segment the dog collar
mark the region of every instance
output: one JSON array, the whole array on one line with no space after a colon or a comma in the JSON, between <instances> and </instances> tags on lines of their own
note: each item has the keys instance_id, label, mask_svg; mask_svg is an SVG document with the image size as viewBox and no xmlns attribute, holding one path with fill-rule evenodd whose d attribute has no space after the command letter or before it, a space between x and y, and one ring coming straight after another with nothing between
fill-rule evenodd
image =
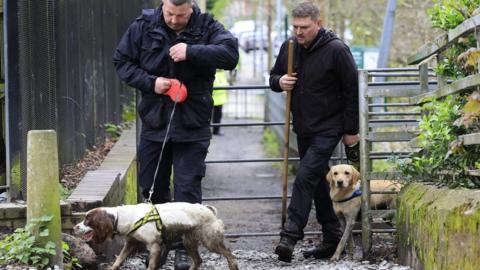
<instances>
[{"instance_id":1,"label":"dog collar","mask_svg":"<svg viewBox=\"0 0 480 270\"><path fill-rule=\"evenodd\" d=\"M340 203L348 201L356 197L358 197L362 195L362 192L360 188L357 189L352 193L350 197L347 198L342 200L334 201L335 202Z\"/></svg>"},{"instance_id":2,"label":"dog collar","mask_svg":"<svg viewBox=\"0 0 480 270\"><path fill-rule=\"evenodd\" d=\"M152 207L150 211L142 218L135 222L128 234L129 235L139 229L140 227L149 222L155 222L157 230L161 231L163 226L162 221L157 209L154 204L151 204Z\"/></svg>"}]
</instances>

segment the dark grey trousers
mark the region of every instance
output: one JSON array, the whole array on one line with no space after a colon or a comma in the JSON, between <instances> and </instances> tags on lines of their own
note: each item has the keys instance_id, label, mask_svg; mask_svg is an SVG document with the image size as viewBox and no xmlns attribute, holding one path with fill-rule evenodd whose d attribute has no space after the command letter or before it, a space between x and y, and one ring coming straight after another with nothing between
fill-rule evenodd
<instances>
[{"instance_id":1,"label":"dark grey trousers","mask_svg":"<svg viewBox=\"0 0 480 270\"><path fill-rule=\"evenodd\" d=\"M175 142L167 141L165 147L156 178L152 199L152 203L156 204L168 202L172 200L170 189L170 181L172 170L173 170L174 201L180 202L201 203L202 199L201 181L205 174L206 169L205 160L210 142L210 139L205 141L189 142ZM137 155L139 162L139 183L142 193L145 198L149 198L149 193L153 180L158 160L162 145L162 142L158 142L147 140L142 138L139 145Z\"/></svg>"},{"instance_id":2,"label":"dark grey trousers","mask_svg":"<svg viewBox=\"0 0 480 270\"><path fill-rule=\"evenodd\" d=\"M325 178L329 168L329 161L334 150L342 136L326 136L319 135L311 137L297 137L300 159L300 163L293 186L292 195L288 209L288 220L284 230L280 234L287 235L298 241L303 238L303 230L307 224L312 205L312 200L315 202L316 216L319 223L322 224L323 238L324 242L333 242L338 241L338 235L340 231L340 225L334 212L331 200L329 194L329 185Z\"/></svg>"}]
</instances>

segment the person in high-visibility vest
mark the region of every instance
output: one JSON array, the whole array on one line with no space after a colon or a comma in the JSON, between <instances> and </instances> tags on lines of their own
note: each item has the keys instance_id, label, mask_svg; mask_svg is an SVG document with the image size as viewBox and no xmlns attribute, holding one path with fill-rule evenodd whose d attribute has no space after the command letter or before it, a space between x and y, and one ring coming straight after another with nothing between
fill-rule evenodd
<instances>
[{"instance_id":1,"label":"person in high-visibility vest","mask_svg":"<svg viewBox=\"0 0 480 270\"><path fill-rule=\"evenodd\" d=\"M222 89L213 90L212 97L213 97L214 105L213 112L212 123L219 123L221 122L223 106L228 100L228 95L226 90ZM224 86L228 86L228 82L226 72L223 70L217 70L215 77L214 87ZM215 126L213 129L213 135L221 135L219 126Z\"/></svg>"}]
</instances>

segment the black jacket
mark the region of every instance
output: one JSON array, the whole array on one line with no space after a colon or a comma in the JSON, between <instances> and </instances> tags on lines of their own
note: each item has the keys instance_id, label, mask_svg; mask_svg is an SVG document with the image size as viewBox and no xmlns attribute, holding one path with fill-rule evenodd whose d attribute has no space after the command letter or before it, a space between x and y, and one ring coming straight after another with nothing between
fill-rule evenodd
<instances>
[{"instance_id":1,"label":"black jacket","mask_svg":"<svg viewBox=\"0 0 480 270\"><path fill-rule=\"evenodd\" d=\"M213 102L211 95L216 69L234 69L238 61L238 46L236 38L229 32L209 14L202 13L195 5L189 22L184 31L178 36L165 24L161 5L153 14L140 16L131 24L119 43L113 57L117 72L122 81L141 91L142 99L137 109L142 122L142 137L156 141L163 141L165 136L167 124L173 107L173 103L168 96L155 94L154 89L155 78L160 77L175 78L186 84L188 96L185 102L177 105L171 127L169 138L175 141L198 141L212 138L209 126ZM181 42L187 43L187 52L186 61L174 63L169 54L169 49L174 45Z\"/></svg>"},{"instance_id":2,"label":"black jacket","mask_svg":"<svg viewBox=\"0 0 480 270\"><path fill-rule=\"evenodd\" d=\"M322 28L308 49L295 42L294 69L298 78L292 93L292 102L291 106L293 118L293 129L301 138L320 134L328 135L349 134L353 135L358 133L358 75L355 63L348 46L333 33ZM282 46L275 64L270 73L270 85L272 90L278 92L282 91L279 85L279 78L287 73L287 41Z\"/></svg>"}]
</instances>

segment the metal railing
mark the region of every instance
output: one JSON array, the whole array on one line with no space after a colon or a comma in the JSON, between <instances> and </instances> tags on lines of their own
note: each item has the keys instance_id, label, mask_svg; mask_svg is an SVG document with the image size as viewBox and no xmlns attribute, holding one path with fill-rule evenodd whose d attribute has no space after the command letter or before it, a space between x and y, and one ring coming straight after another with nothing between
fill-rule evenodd
<instances>
[{"instance_id":1,"label":"metal railing","mask_svg":"<svg viewBox=\"0 0 480 270\"><path fill-rule=\"evenodd\" d=\"M227 111L226 115L231 119L242 119L247 118L261 121L248 122L211 124L212 127L280 127L283 129L285 122L265 120L270 119L283 116L284 112L280 110L272 109L275 105L268 101L266 91L270 92L270 86L260 85L254 86L224 86L214 87L214 90L221 89L227 90L229 95L229 101L224 105L223 109ZM204 197L202 201L248 201L271 200L282 200L283 198L280 194L276 195L268 194L261 196L244 196ZM275 163L284 161L284 157L268 158L264 158L250 157L252 158L234 159L205 160L207 164L252 163ZM244 233L226 233L226 237L261 237L278 236L278 232L248 232ZM331 162L335 163L347 161L341 147L337 147L333 157L331 158ZM387 158L388 153L379 153L373 153L378 159ZM291 134L290 145L295 149L295 135ZM290 157L287 161L292 162L300 161L299 157ZM318 231L313 232L305 232L305 235L317 235L322 233ZM276 132L278 138L283 141L282 132ZM246 104L244 102L250 102L255 98L259 98L254 103ZM281 99L284 95L273 93ZM266 109L258 110L259 104ZM286 199L291 199L289 194ZM355 231L356 234L361 231ZM265 111L269 112L269 116Z\"/></svg>"},{"instance_id":2,"label":"metal railing","mask_svg":"<svg viewBox=\"0 0 480 270\"><path fill-rule=\"evenodd\" d=\"M428 80L435 75L429 70L422 67L424 74L418 69L408 68L361 70L359 74L360 152L360 162L362 185L362 242L364 255L371 253L372 243L372 233L379 233L372 228L372 210L370 204L370 195L375 194L395 194L396 192L389 191L379 192L371 192L370 187L371 181L391 179L401 179L402 175L397 172L376 172L374 164L376 158L371 148L378 147L386 147L403 148L402 151L384 151L384 157L408 158L413 150L401 144L409 141L416 136L417 126L421 114L416 110L416 104L410 102L410 97L423 93L432 89L437 89L438 83L434 80ZM389 78L384 82L375 82L376 77ZM422 73L423 77L419 80L403 80L407 77L419 78ZM380 96L385 102L378 102Z\"/></svg>"}]
</instances>

